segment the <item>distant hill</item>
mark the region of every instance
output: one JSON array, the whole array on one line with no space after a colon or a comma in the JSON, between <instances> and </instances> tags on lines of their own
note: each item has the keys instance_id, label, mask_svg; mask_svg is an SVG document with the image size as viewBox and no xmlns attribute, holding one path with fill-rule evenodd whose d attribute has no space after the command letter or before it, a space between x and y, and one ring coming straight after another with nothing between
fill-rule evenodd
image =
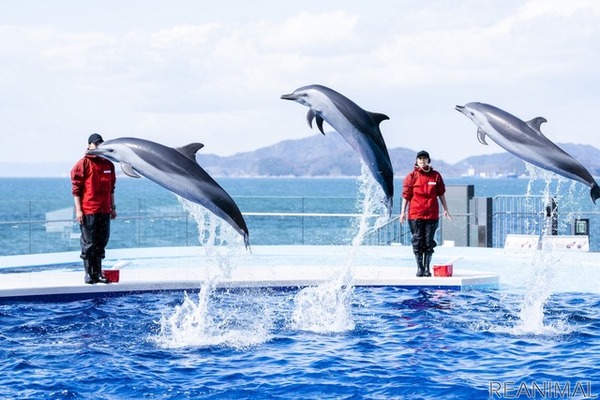
<instances>
[{"instance_id":1,"label":"distant hill","mask_svg":"<svg viewBox=\"0 0 600 400\"><path fill-rule=\"evenodd\" d=\"M301 139L283 141L271 146L265 147L252 152L240 153L226 157L202 154L202 149L198 155L198 161L211 175L233 177L256 176L318 176L322 177L345 176L360 176L361 165L358 156L338 134L327 134L325 135L316 135ZM518 176L527 174L525 163L520 159L507 152L497 154L473 156L454 164L449 164L441 160L433 159L432 163L436 169L442 172L445 177L459 177L469 173L491 177L514 175ZM558 145L578 160L585 160L585 165L593 176L600 176L600 150L588 145L560 144ZM389 153L396 176L404 176L412 169L416 150L401 148L390 148Z\"/></svg>"},{"instance_id":2,"label":"distant hill","mask_svg":"<svg viewBox=\"0 0 600 400\"><path fill-rule=\"evenodd\" d=\"M219 176L239 177L248 176L316 176L323 177L346 176L358 176L361 172L361 165L359 157L338 134L327 134L325 135L316 135L301 139L283 141L271 146L265 147L252 152L240 153L226 157L221 157L213 155L205 155L200 151L197 157L199 163L212 175ZM411 170L414 162L416 151L404 148L394 148L389 150L390 157L396 176L403 176ZM460 174L455 167L440 160L434 160L435 168L444 171L445 175L456 173Z\"/></svg>"},{"instance_id":3,"label":"distant hill","mask_svg":"<svg viewBox=\"0 0 600 400\"><path fill-rule=\"evenodd\" d=\"M519 176L528 174L526 169L526 165L522 160L508 152L496 154L473 156L454 164L455 171L465 171L470 168L474 169L477 175L481 174L492 177L500 175L505 176L512 174ZM568 153L583 164L594 177L600 176L600 150L590 145L564 144L559 143L558 146Z\"/></svg>"},{"instance_id":4,"label":"distant hill","mask_svg":"<svg viewBox=\"0 0 600 400\"><path fill-rule=\"evenodd\" d=\"M273 145L248 152L244 152L225 157L204 153L204 149L200 150L197 156L199 164L211 175L217 177L246 177L269 176L325 177L358 176L361 172L361 164L358 156L338 134L329 133L325 135L316 134L302 139L282 141ZM523 175L527 173L524 162L510 153L503 152L490 155L481 155L469 157L455 164L449 164L441 160L433 159L432 163L436 169L442 172L445 177L458 177L470 173L478 176L482 175L491 177L513 175ZM38 164L0 163L0 177L67 177L75 161L67 163L54 162L42 165ZM600 150L590 145L560 144L558 145L578 160L582 160L592 175L600 177ZM389 149L390 157L396 176L405 176L412 168L417 150L398 147Z\"/></svg>"}]
</instances>

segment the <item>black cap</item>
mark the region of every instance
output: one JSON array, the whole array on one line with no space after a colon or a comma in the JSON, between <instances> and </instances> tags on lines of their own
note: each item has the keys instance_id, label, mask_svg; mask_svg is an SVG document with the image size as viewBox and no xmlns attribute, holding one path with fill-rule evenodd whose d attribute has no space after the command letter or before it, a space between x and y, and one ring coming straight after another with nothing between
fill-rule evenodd
<instances>
[{"instance_id":1,"label":"black cap","mask_svg":"<svg viewBox=\"0 0 600 400\"><path fill-rule=\"evenodd\" d=\"M96 133L91 134L88 139L88 144L92 144L93 143L95 144L100 142L100 143L104 141L101 135L100 135Z\"/></svg>"},{"instance_id":2,"label":"black cap","mask_svg":"<svg viewBox=\"0 0 600 400\"><path fill-rule=\"evenodd\" d=\"M424 150L422 150L417 153L416 158L422 157L426 157L429 160L431 160L428 152Z\"/></svg>"}]
</instances>

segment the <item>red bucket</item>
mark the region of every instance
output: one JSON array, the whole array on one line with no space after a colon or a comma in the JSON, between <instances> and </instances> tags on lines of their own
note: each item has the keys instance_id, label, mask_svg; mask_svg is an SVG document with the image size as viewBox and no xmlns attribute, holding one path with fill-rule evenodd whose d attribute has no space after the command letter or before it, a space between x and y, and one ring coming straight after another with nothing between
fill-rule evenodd
<instances>
[{"instance_id":1,"label":"red bucket","mask_svg":"<svg viewBox=\"0 0 600 400\"><path fill-rule=\"evenodd\" d=\"M112 283L116 283L119 282L120 274L120 270L108 269L102 271L104 275L108 282Z\"/></svg>"},{"instance_id":2,"label":"red bucket","mask_svg":"<svg viewBox=\"0 0 600 400\"><path fill-rule=\"evenodd\" d=\"M445 277L451 277L453 274L453 264L437 264L433 266L433 268L434 276Z\"/></svg>"}]
</instances>

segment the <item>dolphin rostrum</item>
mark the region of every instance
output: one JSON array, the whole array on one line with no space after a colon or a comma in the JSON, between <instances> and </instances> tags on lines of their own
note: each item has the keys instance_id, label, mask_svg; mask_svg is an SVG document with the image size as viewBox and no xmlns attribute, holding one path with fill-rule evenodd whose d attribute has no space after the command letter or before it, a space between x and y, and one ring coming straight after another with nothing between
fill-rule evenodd
<instances>
[{"instance_id":1,"label":"dolphin rostrum","mask_svg":"<svg viewBox=\"0 0 600 400\"><path fill-rule=\"evenodd\" d=\"M249 248L249 235L246 223L237 205L227 192L198 164L195 158L196 152L204 146L199 143L192 143L180 148L171 148L158 143L138 138L123 137L103 142L95 149L90 149L86 153L97 155L119 163L124 173L128 176L138 178L144 176L174 193L190 201L201 205L228 223L239 233L243 236L246 248Z\"/></svg>"},{"instance_id":2,"label":"dolphin rostrum","mask_svg":"<svg viewBox=\"0 0 600 400\"><path fill-rule=\"evenodd\" d=\"M378 125L383 121L389 119L385 114L368 112L341 94L327 87L320 85L309 85L296 89L292 94L285 94L280 97L286 100L292 100L309 107L307 118L308 124L312 129L312 120L315 118L319 129L324 135L323 120L330 124L358 154L370 170L375 179L382 188L386 198L387 215L391 215L393 202L393 169L385 143Z\"/></svg>"},{"instance_id":3,"label":"dolphin rostrum","mask_svg":"<svg viewBox=\"0 0 600 400\"><path fill-rule=\"evenodd\" d=\"M509 152L529 163L539 167L556 173L567 178L581 182L591 188L590 194L594 204L600 196L600 188L588 170L579 162L542 134L540 127L542 123L547 122L546 118L538 117L526 122L492 105L477 102L473 102L461 107L457 105L455 109L471 119L478 128L477 135L480 142L486 145L486 135L500 146Z\"/></svg>"}]
</instances>

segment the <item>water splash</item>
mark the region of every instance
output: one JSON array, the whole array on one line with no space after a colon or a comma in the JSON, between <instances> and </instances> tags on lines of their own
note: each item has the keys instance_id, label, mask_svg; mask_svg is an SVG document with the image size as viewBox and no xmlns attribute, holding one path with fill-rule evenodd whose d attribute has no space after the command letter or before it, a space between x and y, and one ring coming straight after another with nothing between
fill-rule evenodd
<instances>
[{"instance_id":1,"label":"water splash","mask_svg":"<svg viewBox=\"0 0 600 400\"><path fill-rule=\"evenodd\" d=\"M351 311L351 300L354 289L352 285L352 276L349 268L344 267L334 278L318 286L305 288L298 292L294 299L294 309L291 319L291 325L293 329L321 333L338 333L354 329L355 325Z\"/></svg>"},{"instance_id":2,"label":"water splash","mask_svg":"<svg viewBox=\"0 0 600 400\"><path fill-rule=\"evenodd\" d=\"M206 256L202 261L208 265L218 265L217 271L207 281L202 283L196 300L185 293L183 303L163 313L158 334L153 339L159 346L169 348L190 347L225 346L243 348L268 341L271 319L268 310L253 300L243 311L239 306L247 300L242 296L235 300L233 306L227 305L223 297L225 292L218 292L217 288L220 282L230 277L240 255L244 253L243 242L236 231L215 215L199 205L179 197L177 198L197 223L199 234L198 239L206 251Z\"/></svg>"},{"instance_id":3,"label":"water splash","mask_svg":"<svg viewBox=\"0 0 600 400\"><path fill-rule=\"evenodd\" d=\"M362 163L361 170L361 175L358 179L358 196L355 209L359 210L360 217L355 222L357 232L352 241L353 247L361 245L369 231L381 227L388 221L386 208L382 199L386 198L383 190L371 174L367 166Z\"/></svg>"},{"instance_id":4,"label":"water splash","mask_svg":"<svg viewBox=\"0 0 600 400\"><path fill-rule=\"evenodd\" d=\"M497 321L474 321L468 323L469 329L475 332L488 332L496 334L501 334L519 337L533 337L537 336L554 337L568 335L573 332L573 328L569 326L566 316L561 319L540 325L532 326L532 324L525 324L518 323L514 325L498 324Z\"/></svg>"},{"instance_id":5,"label":"water splash","mask_svg":"<svg viewBox=\"0 0 600 400\"><path fill-rule=\"evenodd\" d=\"M256 302L242 306L238 301L239 293L235 293L235 305L226 306L223 297L228 294L217 292L212 284L206 284L201 288L196 300L185 293L183 303L177 306L169 313L164 313L159 321L160 331L151 339L161 347L170 349L177 348L222 346L237 349L244 349L268 341L271 337L272 317L268 309L261 306L261 302Z\"/></svg>"},{"instance_id":6,"label":"water splash","mask_svg":"<svg viewBox=\"0 0 600 400\"><path fill-rule=\"evenodd\" d=\"M482 292L475 295L483 297L482 301L470 299L468 303L470 309L475 313L482 312L483 318L475 319L469 317L465 322L470 330L476 332L487 332L518 337L534 337L538 336L549 337L556 337L570 334L574 329L568 325L569 315L554 311L550 317L546 316L545 308L547 304L547 295L532 296L530 291L524 298L519 293L502 291L493 294ZM545 281L541 273L538 277ZM543 287L539 291L544 292Z\"/></svg>"},{"instance_id":7,"label":"water splash","mask_svg":"<svg viewBox=\"0 0 600 400\"><path fill-rule=\"evenodd\" d=\"M530 261L525 261L525 265L530 264L526 269L530 274L519 314L519 320L512 329L512 333L519 334L531 334L564 333L566 327L553 324L545 325L545 306L552 293L552 287L556 274L556 266L560 256L553 253L551 242L546 238L552 231L553 218L550 212L544 219L539 231L541 247L534 250L533 257ZM531 177L527 189L527 198L531 196L533 180L540 179L546 184L543 190L544 204L548 205L552 201L560 200L559 194L552 194L551 185L558 175L526 163L526 167ZM558 182L558 187L567 180L559 177ZM535 234L535 226L530 226L530 234ZM557 193L561 192L557 189Z\"/></svg>"},{"instance_id":8,"label":"water splash","mask_svg":"<svg viewBox=\"0 0 600 400\"><path fill-rule=\"evenodd\" d=\"M354 329L355 323L351 311L351 302L354 291L352 274L351 269L362 242L370 230L382 225L387 221L387 212L382 201L383 191L374 179L366 165L362 163L361 175L358 181L359 185L359 197L356 204L360 216L355 222L357 233L353 239L351 249L346 262L329 280L320 285L302 289L295 297L292 318L292 325L294 329L319 333L338 333Z\"/></svg>"},{"instance_id":9,"label":"water splash","mask_svg":"<svg viewBox=\"0 0 600 400\"><path fill-rule=\"evenodd\" d=\"M207 256L215 261L223 275L224 278L229 278L232 270L234 261L239 257L239 254L243 254L245 250L243 239L231 226L201 205L191 202L177 195L178 200L189 214L195 221L198 228L198 239L200 244L205 248Z\"/></svg>"},{"instance_id":10,"label":"water splash","mask_svg":"<svg viewBox=\"0 0 600 400\"><path fill-rule=\"evenodd\" d=\"M556 266L558 261L551 251L553 250L546 245L540 250L535 251L533 259L531 261L530 276L518 316L519 320L511 330L511 333L519 335L528 334L562 334L569 333L568 328L563 321L548 323L545 321L546 315L545 308L548 301L553 292L552 286L556 276Z\"/></svg>"}]
</instances>

